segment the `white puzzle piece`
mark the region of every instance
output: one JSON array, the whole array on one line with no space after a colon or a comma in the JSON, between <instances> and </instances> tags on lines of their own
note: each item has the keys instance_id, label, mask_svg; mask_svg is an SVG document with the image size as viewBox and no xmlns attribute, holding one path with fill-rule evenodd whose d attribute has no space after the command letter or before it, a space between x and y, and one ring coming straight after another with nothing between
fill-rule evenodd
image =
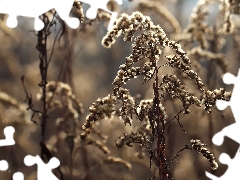
<instances>
[{"instance_id":1,"label":"white puzzle piece","mask_svg":"<svg viewBox=\"0 0 240 180\"><path fill-rule=\"evenodd\" d=\"M38 155L36 156L27 155L24 159L24 162L26 166L31 166L35 164L37 164L37 180L47 180L45 179L54 180L58 180L58 179L52 172L52 170L60 165L60 161L56 158L55 157L51 158L49 162L46 165ZM5 138L6 139L0 140L0 146L10 146L15 144L14 138L13 137L15 130L12 126L8 126L4 128L4 132ZM12 177L13 180L24 180L24 175L20 172L15 172ZM1 160L0 163L0 171L6 171L8 168L8 162L5 160Z\"/></svg>"},{"instance_id":2,"label":"white puzzle piece","mask_svg":"<svg viewBox=\"0 0 240 180\"><path fill-rule=\"evenodd\" d=\"M14 136L15 129L11 126L8 126L4 128L4 131L5 139L1 139L0 142L0 146L7 146L14 145L15 143L13 136Z\"/></svg>"},{"instance_id":3,"label":"white puzzle piece","mask_svg":"<svg viewBox=\"0 0 240 180\"><path fill-rule=\"evenodd\" d=\"M21 172L18 172L14 173L12 178L14 179L12 180L24 180L24 176Z\"/></svg>"},{"instance_id":4,"label":"white puzzle piece","mask_svg":"<svg viewBox=\"0 0 240 180\"><path fill-rule=\"evenodd\" d=\"M107 5L109 1L110 0L81 0L81 2L86 3L91 5L91 7L87 10L86 15L87 18L91 19L95 19L97 15L97 10L100 9L101 9L107 12L112 14L108 27L109 30L112 26L113 26L114 22L117 17L117 13L115 12L110 11L107 7ZM122 0L114 0L120 5L122 5Z\"/></svg>"},{"instance_id":5,"label":"white puzzle piece","mask_svg":"<svg viewBox=\"0 0 240 180\"><path fill-rule=\"evenodd\" d=\"M0 163L0 171L6 171L8 168L8 162L5 160L1 160Z\"/></svg>"},{"instance_id":6,"label":"white puzzle piece","mask_svg":"<svg viewBox=\"0 0 240 180\"><path fill-rule=\"evenodd\" d=\"M52 173L52 169L56 168L60 165L60 161L56 158L55 157L51 158L47 164L46 165L38 155L34 157L34 156L29 155L25 157L24 161L25 165L30 166L37 164L37 180L60 180Z\"/></svg>"},{"instance_id":7,"label":"white puzzle piece","mask_svg":"<svg viewBox=\"0 0 240 180\"><path fill-rule=\"evenodd\" d=\"M231 98L229 102L220 100L216 101L216 105L219 110L223 110L228 106L230 106L234 117L236 122L222 129L219 133L215 134L212 140L214 144L219 146L222 145L225 136L230 138L240 144L240 92L240 70L239 68L238 76L236 77L229 73L226 73L223 77L223 79L224 83L229 84L234 84L234 86ZM234 158L232 160L226 153L222 153L219 158L219 161L223 164L227 164L228 168L226 172L221 177L217 177L213 175L208 172L205 172L207 177L213 180L236 180L240 179L240 169L239 171L240 163L240 146Z\"/></svg>"},{"instance_id":8,"label":"white puzzle piece","mask_svg":"<svg viewBox=\"0 0 240 180\"><path fill-rule=\"evenodd\" d=\"M219 158L219 161L223 164L225 164L229 166L229 167L225 174L224 173L221 177L217 177L207 172L206 171L206 176L211 179L214 180L230 180L228 179L234 180L238 180L240 177L239 165L240 163L240 152L239 154L240 149L239 147L238 152L232 160L226 153L222 153Z\"/></svg>"},{"instance_id":9,"label":"white puzzle piece","mask_svg":"<svg viewBox=\"0 0 240 180\"><path fill-rule=\"evenodd\" d=\"M15 144L14 138L13 137L15 130L12 126L8 126L4 128L4 131L5 139L1 139L0 142L0 147L3 146L10 146ZM5 160L0 160L0 171L6 171L8 168L8 162Z\"/></svg>"},{"instance_id":10,"label":"white puzzle piece","mask_svg":"<svg viewBox=\"0 0 240 180\"><path fill-rule=\"evenodd\" d=\"M48 11L54 8L57 12L61 18L61 19L65 21L70 28L76 29L79 25L79 21L77 18L69 17L69 14L71 10L74 0L43 0L39 1L35 0L0 0L0 13L4 14L8 14L9 16L7 20L7 26L11 28L15 28L17 25L17 16L21 16L33 18L35 19L34 26L35 30L39 31L43 28L44 24L43 23L39 18L39 16Z\"/></svg>"},{"instance_id":11,"label":"white puzzle piece","mask_svg":"<svg viewBox=\"0 0 240 180\"><path fill-rule=\"evenodd\" d=\"M14 138L13 137L15 136L13 136L15 132L15 130L12 126L8 126L4 128L4 132L5 138L6 139L0 140L0 146L10 146L15 144ZM8 162L5 160L1 160L0 163L0 171L6 171L8 168ZM18 173L14 173L12 177L13 177L13 180L24 180L24 177L22 173L20 172L16 172Z\"/></svg>"},{"instance_id":12,"label":"white puzzle piece","mask_svg":"<svg viewBox=\"0 0 240 180\"><path fill-rule=\"evenodd\" d=\"M14 28L18 25L17 16L22 16L32 18L34 18L34 29L37 31L41 30L44 26L43 22L39 18L39 16L50 10L54 8L57 12L62 20L64 20L70 28L75 29L79 27L80 22L77 18L69 17L70 12L73 6L74 0L40 0L42 1L36 0L0 0L0 14L8 14L9 16L6 23L9 28ZM87 10L86 16L90 19L96 18L97 12L98 9L102 9L112 14L110 22L108 28L112 26L117 16L117 12L112 12L107 9L107 4L110 0L80 0L80 2L86 3L92 6ZM122 0L114 0L120 5L122 4Z\"/></svg>"}]
</instances>

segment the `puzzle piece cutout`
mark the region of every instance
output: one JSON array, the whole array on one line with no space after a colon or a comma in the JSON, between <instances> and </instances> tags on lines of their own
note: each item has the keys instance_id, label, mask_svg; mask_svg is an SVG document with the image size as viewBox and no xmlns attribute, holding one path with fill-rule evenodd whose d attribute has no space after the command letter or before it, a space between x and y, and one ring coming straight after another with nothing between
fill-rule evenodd
<instances>
[{"instance_id":1,"label":"puzzle piece cutout","mask_svg":"<svg viewBox=\"0 0 240 180\"><path fill-rule=\"evenodd\" d=\"M14 28L18 25L17 16L22 16L27 17L34 18L34 30L38 31L44 28L44 23L40 20L39 16L48 11L54 8L57 12L62 20L64 20L70 28L75 29L79 27L80 22L77 18L69 17L70 11L71 11L74 0L60 0L62 1L56 0L0 0L0 14L8 14L9 16L6 23L9 28ZM82 0L80 1L86 3L91 6L88 10L86 16L90 19L96 18L97 13L97 9L102 9L112 14L110 22L108 28L112 26L117 16L117 12L112 12L107 9L107 4L110 0ZM120 5L122 4L122 0L114 0Z\"/></svg>"},{"instance_id":2,"label":"puzzle piece cutout","mask_svg":"<svg viewBox=\"0 0 240 180\"><path fill-rule=\"evenodd\" d=\"M24 180L24 177L22 173L21 172L17 172L15 173L14 173L12 177L13 179L14 180ZM1 161L0 162L0 171L6 171L8 168L8 162L4 160L3 160Z\"/></svg>"},{"instance_id":3,"label":"puzzle piece cutout","mask_svg":"<svg viewBox=\"0 0 240 180\"><path fill-rule=\"evenodd\" d=\"M21 172L17 172L13 174L13 180L24 180L24 176Z\"/></svg>"},{"instance_id":4,"label":"puzzle piece cutout","mask_svg":"<svg viewBox=\"0 0 240 180\"><path fill-rule=\"evenodd\" d=\"M230 101L217 100L216 105L219 110L223 110L228 106L230 106L236 122L222 129L221 131L214 135L212 140L214 144L219 146L222 145L225 136L229 137L230 138L240 144L240 113L239 109L240 97L240 69L239 69L237 77L229 73L226 73L223 77L223 79L224 83L229 84L234 84L234 87ZM205 172L206 176L211 179L214 180L226 180L230 179L235 180L239 179L240 175L239 167L240 163L240 146L234 158L232 160L226 153L222 153L219 158L219 161L223 164L227 164L228 166L228 170L221 177L217 177L207 172Z\"/></svg>"},{"instance_id":5,"label":"puzzle piece cutout","mask_svg":"<svg viewBox=\"0 0 240 180\"><path fill-rule=\"evenodd\" d=\"M87 10L86 14L87 18L91 19L95 19L97 15L97 10L100 9L101 9L107 12L112 14L108 27L109 30L112 27L117 16L117 13L115 12L110 11L107 7L107 5L109 1L109 0L80 0L81 2L86 3L91 5L91 7ZM115 0L115 2L116 2L120 5L122 5L122 0Z\"/></svg>"},{"instance_id":6,"label":"puzzle piece cutout","mask_svg":"<svg viewBox=\"0 0 240 180\"><path fill-rule=\"evenodd\" d=\"M15 131L15 130L12 126L8 126L4 128L4 131L5 139L1 139L0 142L0 146L7 146L14 145L15 143L13 136Z\"/></svg>"},{"instance_id":7,"label":"puzzle piece cutout","mask_svg":"<svg viewBox=\"0 0 240 180\"><path fill-rule=\"evenodd\" d=\"M13 136L15 132L15 130L12 126L8 126L4 128L4 131L5 139L1 139L0 142L0 146L10 146L15 144L15 142ZM6 171L8 168L8 162L5 160L1 160L0 163L0 171ZM19 172L13 174L13 180L23 180L24 178L23 179L23 174Z\"/></svg>"},{"instance_id":8,"label":"puzzle piece cutout","mask_svg":"<svg viewBox=\"0 0 240 180\"><path fill-rule=\"evenodd\" d=\"M47 164L46 165L38 155L34 157L35 156L27 155L24 159L24 161L25 165L30 166L37 164L37 179L39 180L43 180L47 179L52 180L59 180L52 172L51 170L58 167L60 165L60 161L56 158L55 157L51 158Z\"/></svg>"},{"instance_id":9,"label":"puzzle piece cutout","mask_svg":"<svg viewBox=\"0 0 240 180\"><path fill-rule=\"evenodd\" d=\"M5 160L1 160L0 163L0 171L6 171L8 168L8 162Z\"/></svg>"},{"instance_id":10,"label":"puzzle piece cutout","mask_svg":"<svg viewBox=\"0 0 240 180\"><path fill-rule=\"evenodd\" d=\"M44 26L43 22L39 19L39 16L44 13L54 8L57 12L61 18L61 19L65 21L69 27L75 29L79 26L79 22L80 23L78 19L73 17L69 17L69 14L72 8L72 7L74 0L40 0L42 1L36 0L0 0L0 13L5 14L9 14L9 16L7 20L7 26L11 28L15 28L18 24L17 20L17 16L21 16L33 18L35 19L34 23L34 27L37 31L41 30Z\"/></svg>"},{"instance_id":11,"label":"puzzle piece cutout","mask_svg":"<svg viewBox=\"0 0 240 180\"><path fill-rule=\"evenodd\" d=\"M235 180L239 179L240 175L239 167L240 163L240 148L239 148L234 158L233 159L229 158L231 157L225 153L222 153L219 158L219 161L223 164L225 164L229 166L228 170L220 177L216 177L216 176L211 174L211 173L206 172L206 176L212 180L227 180L232 179L230 180Z\"/></svg>"},{"instance_id":12,"label":"puzzle piece cutout","mask_svg":"<svg viewBox=\"0 0 240 180\"><path fill-rule=\"evenodd\" d=\"M55 157L51 158L49 162L46 165L38 155L36 156L27 155L24 159L24 161L25 165L30 166L37 164L37 179L39 180L43 180L47 179L52 180L58 180L58 178L53 174L51 170L54 168L58 167L60 165L60 161L56 158ZM15 144L15 142L13 136L15 132L15 130L12 126L8 126L4 128L4 131L5 139L0 140L0 146L10 146ZM8 168L8 162L5 160L1 160L0 163L0 171L6 171ZM24 180L24 176L21 172L17 172L12 175L13 180Z\"/></svg>"},{"instance_id":13,"label":"puzzle piece cutout","mask_svg":"<svg viewBox=\"0 0 240 180\"><path fill-rule=\"evenodd\" d=\"M1 139L0 142L0 146L10 146L15 144L14 138L13 137L15 130L12 126L8 126L4 128L4 131L5 139ZM0 171L6 171L8 169L8 165L7 161L3 160L0 160Z\"/></svg>"},{"instance_id":14,"label":"puzzle piece cutout","mask_svg":"<svg viewBox=\"0 0 240 180\"><path fill-rule=\"evenodd\" d=\"M25 165L30 166L37 164L37 180L43 180L47 179L52 180L59 180L52 172L51 170L59 166L60 165L60 161L56 158L54 157L50 159L49 163L45 164L42 160L38 155L36 156L27 155L24 159L24 161ZM24 180L24 176L21 172L17 172L12 175L13 180ZM3 160L0 164L0 171L5 171L8 169L8 165L7 161Z\"/></svg>"}]
</instances>

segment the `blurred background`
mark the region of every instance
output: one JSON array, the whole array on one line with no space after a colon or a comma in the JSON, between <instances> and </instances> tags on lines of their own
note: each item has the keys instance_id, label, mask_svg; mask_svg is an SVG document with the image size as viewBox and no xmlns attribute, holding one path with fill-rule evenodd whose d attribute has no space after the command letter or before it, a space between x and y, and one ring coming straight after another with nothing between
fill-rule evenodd
<instances>
[{"instance_id":1,"label":"blurred background","mask_svg":"<svg viewBox=\"0 0 240 180\"><path fill-rule=\"evenodd\" d=\"M36 48L37 38L33 30L33 19L18 16L19 23L16 29L11 29L6 26L7 15L0 14L0 119L1 125L0 138L4 139L3 128L10 125L15 128L14 138L16 142L15 146L0 147L0 159L8 160L9 168L6 172L0 172L0 179L11 180L14 172L22 172L27 180L32 180L36 179L37 166L28 167L24 165L23 160L26 155L40 155L41 127L31 121L32 110L27 111L26 97L22 84L21 77L25 76L25 86L28 92L32 94L34 108L38 110L42 109L42 102L36 97L42 92L38 85L41 81L39 66L39 53ZM106 35L109 20L100 17L91 21L85 17L84 21L77 30L70 29L67 25L65 31L55 45L51 62L48 69L48 81L58 81L69 84L73 93L82 105L84 112L77 117L77 124L71 125L77 128L77 132L81 132L81 127L88 113L88 107L99 98L103 98L112 92L112 83L117 74L120 65L124 63L126 58L131 52L131 42L124 42L122 36L118 37L115 44L108 50L101 45L101 40ZM147 153L143 160L134 156L139 146L116 148L115 143L118 137L135 130L139 123L134 121L134 126L125 125L116 115L112 120L99 121L98 128L102 134L108 136L107 140L98 139L110 150L110 156L119 157L128 162L132 165L131 171L121 164L109 164L104 161L106 155L94 145L88 145L76 140L75 144L80 148L73 154L66 139L67 135L60 132L59 123L66 113L62 106L49 111L46 130L46 143L52 154L60 160L62 172L65 180L106 180L111 179L118 180L146 180L152 177L149 167L149 157ZM223 128L235 122L230 107L221 112L214 107L211 114L207 114L203 108L191 107L191 113L187 115L181 114L179 119L187 133L183 132L176 121L172 121L166 128L166 147L165 156L168 162L172 160L176 153L193 139L201 139L214 154L220 167L213 172L209 163L201 154L196 151L186 150L181 153L176 162L174 161L170 169L172 177L177 180L207 180L205 170L219 176L225 173L227 166L218 162L220 153L225 152L233 158L239 146L236 142L226 137L222 146L214 146L211 141L212 136ZM120 14L124 12L130 15L136 11L140 11L145 15L150 16L155 25L159 24L170 38L179 42L182 46L183 50L187 52L199 45L197 40L193 38L189 40L182 39L177 36L186 33L185 29L192 23L190 18L198 2L197 0L156 0L158 6L163 8L161 13L154 8L145 8L140 2L153 2L149 0L142 1L136 0L130 1L124 0L122 5L115 4L109 7ZM239 28L236 24L233 32L221 36L222 46L215 51L214 46L220 42L214 39L204 32L209 46L204 49L216 54L220 52L223 56L224 61L227 65L227 72L237 75L239 64ZM199 63L201 72L197 72L208 90L213 90L223 87L230 92L234 86L224 84L221 79L224 72L215 61L210 61L203 57L190 55L191 60ZM126 84L132 96L141 95L139 100L153 98L152 81L143 84L143 78L133 79ZM204 10L208 13L203 21L210 28L221 27L223 19L219 11L220 1L213 1L204 5ZM182 107L179 100L166 99L164 103L169 119L176 115ZM56 26L50 29L51 33L48 37L47 48L49 55L61 25L57 20ZM160 75L176 74L174 69L166 67L160 69ZM192 82L184 81L188 90L197 94L197 88ZM178 24L174 27L167 13L171 14ZM63 103L64 97L60 94L54 98ZM84 15L90 6L83 3L83 11ZM163 55L159 63L163 64L167 62ZM36 115L33 120L40 122L40 116ZM55 169L53 172L60 178L59 174ZM164 55L170 52L166 47Z\"/></svg>"}]
</instances>

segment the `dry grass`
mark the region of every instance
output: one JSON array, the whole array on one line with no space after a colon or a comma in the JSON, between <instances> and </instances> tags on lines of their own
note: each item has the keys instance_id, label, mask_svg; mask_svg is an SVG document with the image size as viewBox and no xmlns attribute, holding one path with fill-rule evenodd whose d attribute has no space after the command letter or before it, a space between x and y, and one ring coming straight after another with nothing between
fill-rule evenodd
<instances>
[{"instance_id":1,"label":"dry grass","mask_svg":"<svg viewBox=\"0 0 240 180\"><path fill-rule=\"evenodd\" d=\"M26 167L23 163L23 158L29 154L34 155L39 154L46 163L53 155L61 161L60 167L52 172L60 179L69 180L120 179L124 180L155 179L198 180L206 179L204 171L212 171L218 176L224 173L226 167L218 163L218 156L223 151L233 156L237 149L237 145L229 139L225 139L223 147L212 146L211 137L225 126L235 121L229 109L222 112L215 109L215 101L219 99L228 100L231 96L231 87L225 87L220 78L225 72L237 72L239 53L239 28L234 21L233 14L239 14L239 6L235 1L199 0L192 11L188 25L183 28L181 14L174 14L171 9L190 8L181 1L152 0L148 3L136 0L127 3L127 9L121 9L121 13L112 29L106 32L110 15L100 10L95 20L89 20L84 15L85 10L80 2L75 1L71 14L80 19L82 23L78 30L69 29L53 10L41 16L45 25L43 30L36 32L30 32L31 26L20 26L14 30L5 27L6 16L0 16L0 41L2 45L0 49L1 64L0 69L0 111L1 133L5 126L12 125L16 130L15 137L16 145L7 147L1 147L0 159L6 159L9 163L9 171L0 172L0 178L11 179L12 174L17 171L23 172L26 180L36 179L36 167ZM113 9L120 7L111 2L108 6ZM210 13L212 8L216 8L216 14ZM208 22L214 16L214 22ZM119 38L122 34L124 42Z\"/></svg>"}]
</instances>

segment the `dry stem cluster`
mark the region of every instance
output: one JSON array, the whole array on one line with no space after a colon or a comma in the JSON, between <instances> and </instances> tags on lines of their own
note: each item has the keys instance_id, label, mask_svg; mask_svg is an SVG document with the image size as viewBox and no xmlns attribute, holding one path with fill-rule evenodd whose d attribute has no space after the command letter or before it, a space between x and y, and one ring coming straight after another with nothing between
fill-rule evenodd
<instances>
[{"instance_id":1,"label":"dry stem cluster","mask_svg":"<svg viewBox=\"0 0 240 180\"><path fill-rule=\"evenodd\" d=\"M168 142L179 137L170 137L169 129L175 120L186 135L192 128L187 128L182 124L183 118L193 114L192 109L197 108L206 112L209 124L209 139L212 139L214 106L217 100L224 100L229 101L232 93L223 88L217 88L208 78L205 82L203 75L209 76L217 72L211 72L211 68L220 69L222 73L227 72L229 67L223 50L227 43L227 37L232 36L235 44L235 48L239 47L239 41L238 28L232 19L232 15L240 14L240 8L238 0L199 0L190 17L190 22L185 29L182 29L180 22L165 6L166 2L162 0L136 1L128 1L136 4L136 11L129 15L123 12L113 26L102 39L101 44L110 51L115 48L116 39L123 35L123 42L131 42L131 53L125 57L125 62L120 65L112 84L112 91L107 92L105 97L99 98L88 107L86 118L82 118L85 114L81 97L79 99L73 84L73 45L77 44L75 40L78 32L69 30L53 9L40 17L45 25L43 30L36 32L37 42L36 48L39 55L39 69L41 80L38 86L37 102L35 102L25 79L30 77L21 76L22 87L26 97L25 104L19 103L17 99L4 92L0 91L0 112L6 116L0 116L1 124L3 125L16 123L18 127L34 122L35 132L38 127L41 136L39 142L42 160L48 162L54 155L65 162L54 173L62 180L66 179L73 180L81 175L78 164L84 169L85 174L83 179L93 179L92 173L94 168L115 164L123 167L128 170L134 169L130 159L125 160L124 156L114 154L114 150L109 144L109 140L118 129L113 129L113 134L105 134L105 130L118 127L102 127L106 121L111 123L120 120L127 128L131 126L130 132L124 132L114 141L118 152L123 152L124 146L135 147L135 156L142 160L149 157L149 164L153 179L173 179L174 174L171 168L181 152L187 149L196 151L209 161L212 170L216 170L218 166L211 144L207 145L201 141L199 136L195 139L188 137L188 143L174 155L170 162ZM90 20L85 17L82 1L75 0L70 15L78 18L81 23L80 31L87 33L89 28L97 22L108 21L112 15L99 9L95 20ZM53 62L53 54L57 39L60 45L63 36L65 47L68 51L60 68L60 72L56 80L49 80L50 66ZM134 96L128 85L132 83L133 79L140 80L143 85L147 85L151 93L150 97ZM209 15L209 6L217 4L218 8L218 18L212 27L206 22ZM157 17L152 19L159 20L161 25L155 25L150 17L146 15L150 11L162 18L171 25L166 27ZM48 43L52 32L57 23L61 25L54 40L49 54ZM13 37L15 41L19 43L19 39L4 27L1 18L0 27L3 33ZM114 1L109 1L108 7L113 11L118 8ZM92 148L98 160L90 161ZM20 146L30 146L30 142L24 142L21 138ZM167 106L167 102L172 102L172 106ZM31 137L31 133L25 133L26 136ZM15 122L16 116L21 120ZM11 121L6 119L10 117L14 119ZM40 104L40 108L34 104ZM92 168L92 164L98 164ZM100 153L95 152L97 148ZM0 53L0 58L4 58ZM54 17L50 18L49 14Z\"/></svg>"}]
</instances>

